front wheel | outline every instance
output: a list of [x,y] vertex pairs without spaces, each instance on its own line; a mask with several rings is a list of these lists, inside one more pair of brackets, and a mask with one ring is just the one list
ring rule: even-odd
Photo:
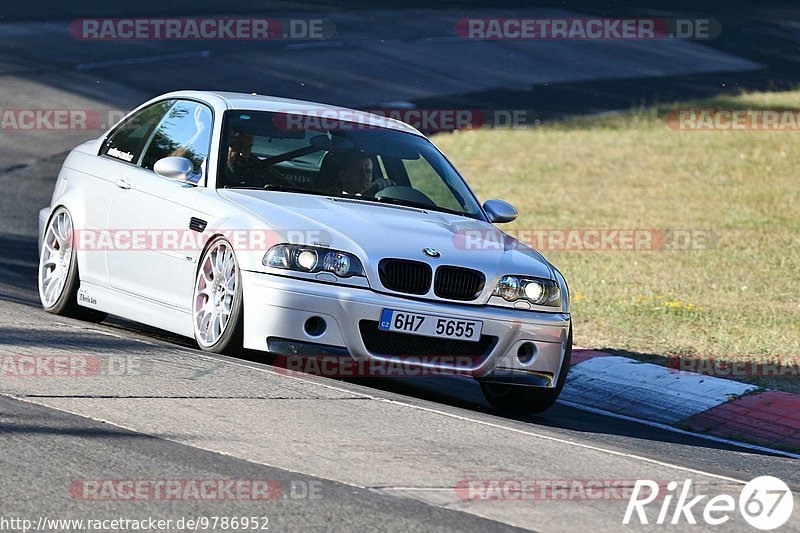
[[242,289],[241,277],[237,260],[231,244],[222,237],[216,237],[209,244],[201,259],[196,276],[193,294],[193,322],[195,339],[201,349],[211,352],[233,354],[241,351],[243,332]]
[[572,344],[572,327],[570,326],[564,357],[560,370],[558,380],[555,387],[551,389],[544,389],[527,386],[484,382],[480,384],[484,396],[492,407],[505,412],[520,414],[537,414],[545,411],[553,405],[559,396],[565,383],[571,360]]

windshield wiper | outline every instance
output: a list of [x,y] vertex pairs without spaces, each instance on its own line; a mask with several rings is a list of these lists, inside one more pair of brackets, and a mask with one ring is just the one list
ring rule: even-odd
[[381,197],[373,197],[376,201],[389,204],[416,208],[424,210],[428,210],[441,212],[463,216],[470,216],[466,213],[453,210],[442,207],[421,202],[417,202],[409,200],[404,200],[392,197],[385,196]]
[[331,196],[336,196],[330,192],[322,191],[295,186],[278,184],[268,184],[261,188],[265,190],[283,192],[290,192],[308,194],[314,195]]
[[223,186],[223,188],[228,189],[265,190],[283,192],[292,192],[309,194],[331,196],[336,196],[335,194],[301,187],[277,184],[268,184],[263,186],[259,186],[242,184],[240,185],[236,184],[234,185],[228,184]]

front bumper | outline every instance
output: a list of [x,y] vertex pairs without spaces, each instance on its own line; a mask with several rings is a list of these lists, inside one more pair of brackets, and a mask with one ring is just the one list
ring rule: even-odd
[[[570,315],[565,313],[550,313],[485,306],[478,306],[409,299],[378,293],[371,290],[247,271],[242,271],[244,302],[244,348],[268,351],[268,339],[279,339],[283,346],[295,340],[297,346],[309,345],[312,349],[297,355],[320,355],[327,350],[347,352],[356,360],[376,360],[392,362],[418,361],[419,366],[468,374],[480,379],[545,387],[552,387],[558,379],[566,347],[570,326]],[[407,356],[387,355],[368,350],[359,326],[362,321],[378,321],[383,308],[483,321],[482,334],[497,339],[487,343],[486,352],[472,359],[467,370],[463,364],[452,366],[447,362],[433,362],[410,351]],[[313,317],[323,318],[326,326],[323,333],[311,335],[305,328],[306,321]],[[524,364],[516,356],[523,343],[535,344],[535,356]],[[414,335],[413,345],[421,338]]]

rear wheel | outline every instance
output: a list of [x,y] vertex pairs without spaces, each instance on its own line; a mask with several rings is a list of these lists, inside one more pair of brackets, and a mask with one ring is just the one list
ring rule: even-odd
[[229,354],[240,352],[242,348],[243,326],[241,277],[235,254],[229,242],[222,237],[215,237],[208,246],[201,259],[196,277],[193,295],[193,321],[195,338],[201,349],[212,352]]
[[78,305],[77,298],[80,282],[77,261],[77,254],[74,248],[74,235],[72,217],[66,208],[60,207],[52,213],[45,230],[43,237],[38,270],[38,285],[40,298],[44,310],[53,314],[97,322],[103,320],[108,314]]
[[512,413],[525,414],[534,414],[544,412],[552,406],[559,396],[565,383],[571,360],[572,344],[572,327],[570,327],[564,358],[560,369],[558,381],[553,389],[543,389],[529,386],[482,382],[480,385],[485,398],[496,409]]

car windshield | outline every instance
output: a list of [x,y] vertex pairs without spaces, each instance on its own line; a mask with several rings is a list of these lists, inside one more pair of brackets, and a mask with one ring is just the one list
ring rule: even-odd
[[233,110],[225,113],[217,186],[223,188],[255,188],[305,194],[317,194],[410,206],[484,219],[480,208],[474,196],[452,166],[428,140],[417,135],[351,122],[322,119],[317,116],[254,111]]

